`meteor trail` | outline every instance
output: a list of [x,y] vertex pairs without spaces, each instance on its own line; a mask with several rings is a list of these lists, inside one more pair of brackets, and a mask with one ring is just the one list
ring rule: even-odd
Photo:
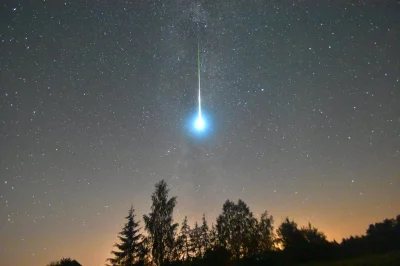
[[200,118],[201,116],[201,91],[200,74],[200,56],[199,41],[198,43],[198,114]]
[[200,71],[200,55],[199,40],[198,42],[198,113],[197,118],[195,122],[195,128],[199,131],[200,131],[204,130],[205,126],[205,122],[202,116],[201,101],[201,90]]

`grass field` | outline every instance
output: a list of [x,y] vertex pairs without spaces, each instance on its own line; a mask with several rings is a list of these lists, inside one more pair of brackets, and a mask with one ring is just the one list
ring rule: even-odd
[[302,264],[298,266],[400,266],[400,251],[399,251],[389,253],[380,255],[372,255],[361,257],[344,260],[331,262],[324,262]]

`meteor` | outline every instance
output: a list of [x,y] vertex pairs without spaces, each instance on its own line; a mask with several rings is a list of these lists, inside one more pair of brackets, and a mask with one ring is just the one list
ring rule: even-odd
[[194,126],[197,131],[203,131],[205,128],[206,124],[204,119],[202,115],[201,100],[201,90],[200,71],[200,66],[201,68],[200,61],[200,57],[199,40],[198,43],[198,112],[197,117],[195,121]]

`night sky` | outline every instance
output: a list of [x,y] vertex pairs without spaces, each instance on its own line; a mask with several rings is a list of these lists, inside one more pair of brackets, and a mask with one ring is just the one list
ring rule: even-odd
[[[226,199],[243,199],[256,215],[266,210],[275,217],[275,227],[288,215],[302,226],[309,221],[324,232],[330,240],[364,233],[368,225],[400,213],[400,97],[400,1],[195,1],[183,0],[147,1],[49,1],[2,1],[0,12],[0,255],[3,265],[44,265],[52,260],[70,256],[86,266],[104,265],[132,203],[139,218],[150,211],[151,197],[156,182],[165,179],[171,187],[170,196],[179,196],[174,220],[180,223],[186,214],[193,225],[205,212],[209,224],[213,223]],[[192,121],[197,109],[197,47],[200,42],[202,105],[209,126],[203,133],[193,132]]]

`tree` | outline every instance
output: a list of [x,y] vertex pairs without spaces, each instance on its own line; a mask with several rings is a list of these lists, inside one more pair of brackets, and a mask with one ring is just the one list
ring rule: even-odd
[[142,239],[139,255],[139,260],[143,262],[145,266],[146,265],[151,265],[152,261],[151,254],[151,245],[150,236],[146,236],[148,237],[143,237],[143,241]]
[[209,235],[209,230],[205,216],[205,214],[204,213],[202,218],[201,235],[201,244],[203,252],[202,255],[208,249],[210,244]]
[[316,228],[311,225],[309,222],[307,227],[302,227],[301,230],[300,230],[307,241],[309,243],[321,244],[326,242],[326,235],[322,232],[321,232]]
[[292,221],[287,217],[282,223],[279,227],[277,231],[279,245],[280,244],[286,251],[294,249],[298,247],[306,242],[306,240],[303,235],[298,228],[297,224],[292,220]]
[[217,230],[214,224],[212,224],[211,227],[209,234],[209,248],[214,249],[218,244],[218,239]]
[[181,227],[180,237],[180,241],[182,244],[182,259],[185,261],[190,259],[190,254],[189,256],[190,248],[190,234],[191,230],[189,224],[188,226],[187,216],[185,216],[184,220]]
[[369,244],[371,252],[384,252],[395,249],[397,244],[398,247],[399,240],[400,240],[398,232],[396,232],[396,227],[398,227],[398,221],[395,219],[386,219],[382,222],[376,223],[370,225],[366,232],[366,239]]
[[259,235],[259,247],[262,252],[269,251],[273,250],[274,240],[274,235],[273,218],[272,216],[268,216],[268,212],[266,210],[261,216],[260,221],[258,224],[258,228],[257,228]]
[[283,247],[286,254],[295,261],[300,262],[304,262],[312,260],[317,260],[326,259],[332,256],[334,246],[327,241],[325,234],[319,231],[309,223],[307,227],[303,227],[300,229],[298,229],[297,225],[294,221],[290,221],[289,218],[286,218],[279,227],[277,231],[278,237],[280,243]]
[[201,228],[199,227],[197,222],[195,222],[195,226],[194,227],[190,232],[191,246],[191,250],[194,257],[201,257],[201,246],[202,248],[201,239]]
[[178,225],[173,223],[173,211],[176,205],[176,197],[168,198],[168,191],[166,182],[162,180],[155,185],[155,190],[152,196],[152,202],[151,211],[148,215],[144,215],[145,228],[150,236],[151,246],[151,251],[154,263],[159,266],[168,261],[172,252],[172,249],[174,245],[174,234]]
[[121,242],[120,244],[117,243],[113,245],[120,251],[111,251],[115,258],[106,259],[113,265],[130,266],[139,261],[142,248],[140,240],[142,240],[142,236],[139,232],[140,230],[139,226],[139,222],[135,222],[135,218],[134,209],[132,205],[129,211],[128,217],[124,217],[128,220],[124,226],[122,230],[118,235],[118,237]]
[[242,256],[247,256],[252,249],[252,239],[256,230],[257,220],[254,218],[252,213],[244,201],[239,199],[237,204],[228,200],[223,204],[223,212],[217,217],[217,225],[218,239],[220,244],[231,252],[236,258],[240,258]]
[[170,229],[170,233],[168,239],[167,237],[166,245],[167,249],[166,250],[166,262],[170,262],[173,263],[179,260],[181,244],[179,240],[179,237],[177,237],[177,232],[178,224],[174,225],[176,226],[171,226]]
[[314,227],[309,222],[307,226],[300,229],[302,234],[306,241],[305,247],[302,251],[305,256],[303,256],[303,259],[308,261],[313,260],[319,260],[326,259],[334,257],[333,255],[335,246],[335,244],[328,241],[325,234]]
[[73,260],[70,258],[64,258],[59,261],[55,261],[48,264],[47,266],[83,266],[75,260]]

